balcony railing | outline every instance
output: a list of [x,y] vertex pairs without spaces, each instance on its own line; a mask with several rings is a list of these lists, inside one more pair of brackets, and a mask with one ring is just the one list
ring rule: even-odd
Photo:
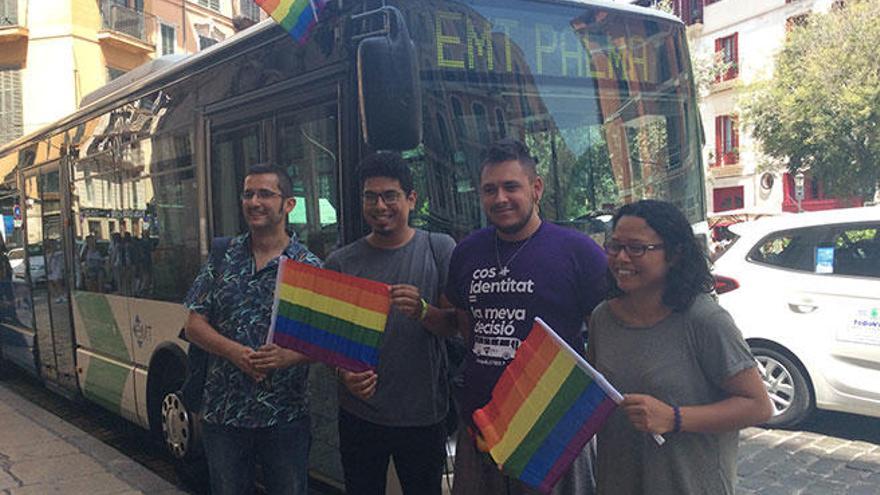
[[18,0],[0,0],[0,27],[7,26],[15,26],[19,25],[18,20]]
[[112,0],[101,0],[101,11],[103,19],[103,25],[104,29],[124,34],[148,44],[153,45],[154,43],[153,39],[156,31],[156,19],[153,15],[124,6],[116,3]]

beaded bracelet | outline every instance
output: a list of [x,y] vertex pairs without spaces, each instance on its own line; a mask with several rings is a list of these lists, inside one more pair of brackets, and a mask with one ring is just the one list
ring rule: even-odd
[[673,406],[674,418],[674,422],[673,433],[680,433],[682,424],[681,412],[679,406]]

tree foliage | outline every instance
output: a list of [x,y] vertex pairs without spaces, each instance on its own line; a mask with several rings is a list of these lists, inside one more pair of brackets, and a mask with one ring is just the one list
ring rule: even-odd
[[775,73],[772,80],[756,83],[748,88],[741,102],[744,120],[761,144],[764,153],[792,171],[807,170],[821,181],[829,192],[840,195],[854,194],[867,198],[872,195],[880,177],[880,42],[880,0],[851,0],[846,8],[812,16],[807,24],[793,29],[775,60]]

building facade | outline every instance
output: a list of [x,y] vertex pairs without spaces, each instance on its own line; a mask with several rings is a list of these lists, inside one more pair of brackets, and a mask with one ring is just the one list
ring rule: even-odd
[[[788,32],[794,27],[807,21],[810,14],[844,6],[844,0],[672,0],[672,6],[676,13],[688,26],[688,35],[693,59],[721,67],[701,94],[700,108],[706,139],[704,151],[708,211],[710,216],[732,211],[759,215],[801,210],[817,210],[860,205],[858,200],[834,198],[826,195],[822,184],[811,178],[808,170],[803,177],[803,198],[799,205],[795,193],[797,178],[788,173],[783,165],[762,154],[759,143],[740,122],[740,100],[744,86],[773,77],[775,55],[782,48]],[[636,0],[640,5],[655,5],[657,0]]]
[[0,0],[0,145],[36,130],[76,110],[84,96],[115,78],[155,58],[171,54],[185,55],[204,49],[235,34],[233,19],[240,17],[259,20],[262,15],[253,0]]

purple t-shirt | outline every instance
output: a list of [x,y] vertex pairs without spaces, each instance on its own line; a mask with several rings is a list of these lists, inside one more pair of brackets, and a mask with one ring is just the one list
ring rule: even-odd
[[544,221],[530,239],[514,243],[498,240],[494,228],[486,228],[473,233],[457,245],[452,255],[446,294],[452,305],[469,313],[473,326],[466,336],[470,350],[465,359],[464,388],[459,398],[463,417],[471,422],[471,413],[488,402],[495,384],[532,328],[534,317],[539,316],[576,350],[584,351],[582,331],[584,319],[606,295],[606,280],[607,262],[605,253],[592,239],[576,231]]

